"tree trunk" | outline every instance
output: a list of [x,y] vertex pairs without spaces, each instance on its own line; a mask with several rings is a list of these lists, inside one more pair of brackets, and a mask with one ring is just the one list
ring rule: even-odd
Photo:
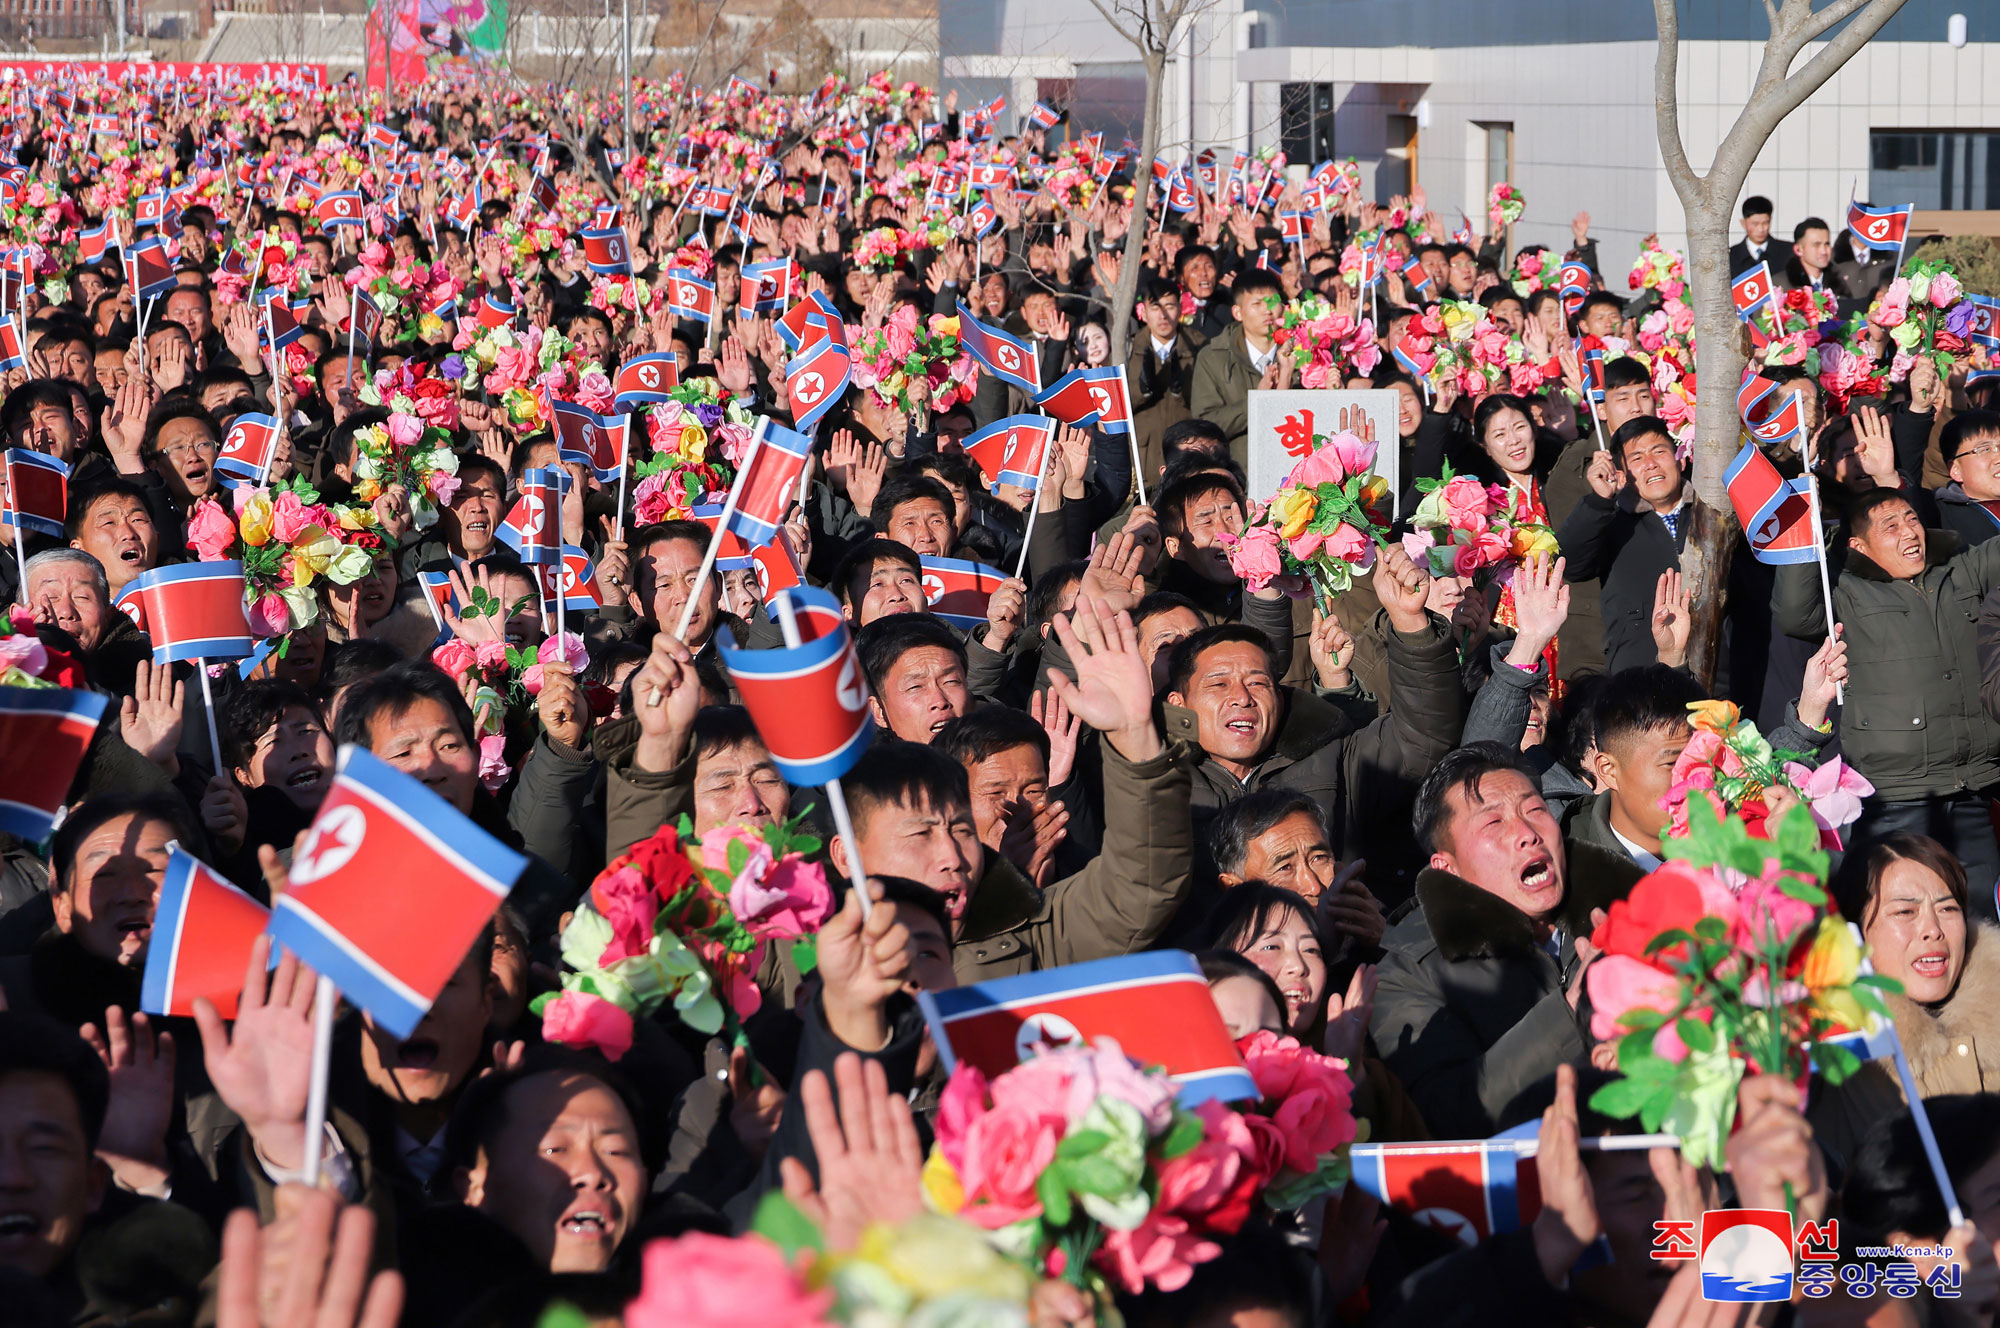
[[1160,107],[1165,60],[1164,51],[1140,50],[1147,71],[1143,125],[1139,160],[1130,164],[1134,195],[1133,208],[1118,279],[1112,293],[1111,364],[1124,365],[1130,353],[1132,320],[1143,259],[1145,240],[1151,215],[1148,205],[1148,186],[1152,178],[1152,164],[1158,149]]
[[1739,450],[1741,431],[1735,396],[1745,361],[1741,346],[1741,324],[1736,315],[1728,275],[1728,226],[1735,192],[1724,193],[1721,207],[1709,202],[1687,208],[1689,281],[1695,315],[1695,341],[1700,350],[1693,471],[1696,508],[1682,560],[1693,613],[1688,664],[1705,685],[1713,685],[1725,609],[1729,565],[1738,541],[1738,526],[1724,486],[1724,472]]

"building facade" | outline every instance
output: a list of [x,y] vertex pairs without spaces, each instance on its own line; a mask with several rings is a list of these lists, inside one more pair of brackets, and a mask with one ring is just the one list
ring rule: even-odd
[[[1620,273],[1649,233],[1679,248],[1685,225],[1658,148],[1654,71],[1657,41],[1649,4],[1559,0],[1212,0],[1177,33],[1162,92],[1163,155],[1196,149],[1281,147],[1294,164],[1354,156],[1367,189],[1381,202],[1418,184],[1455,227],[1461,210],[1483,231],[1486,190],[1501,179],[1517,185],[1528,203],[1514,242],[1566,246],[1573,214],[1588,209],[1607,269]],[[1780,236],[1811,214],[1839,224],[1848,200],[1916,204],[1918,232],[2000,234],[2000,5],[1969,0],[1909,0],[1876,38],[1781,125],[1751,170],[1746,191],[1771,197]],[[1037,99],[1070,106],[1075,124],[1139,138],[1145,80],[1135,52],[1087,0],[941,0],[940,78],[967,99],[1006,94],[1015,116]],[[1682,136],[1692,165],[1704,171],[1747,96],[1763,53],[1763,7],[1737,0],[1678,0],[1682,40],[1678,76]],[[1962,25],[1963,46],[1947,40]]]

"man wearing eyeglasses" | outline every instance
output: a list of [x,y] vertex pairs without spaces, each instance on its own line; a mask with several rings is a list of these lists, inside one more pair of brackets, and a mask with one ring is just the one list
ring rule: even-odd
[[149,417],[143,455],[166,487],[176,508],[185,517],[202,498],[219,495],[222,486],[214,465],[220,449],[219,431],[212,416],[195,398],[180,398],[162,402]]
[[1982,543],[2000,533],[2000,413],[1988,410],[1970,410],[1955,416],[1940,430],[1940,451],[1951,481],[1935,490],[1940,524],[1958,535],[1966,547]]

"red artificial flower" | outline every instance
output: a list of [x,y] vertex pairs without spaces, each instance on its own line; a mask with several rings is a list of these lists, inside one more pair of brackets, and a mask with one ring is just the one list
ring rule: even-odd
[[1671,930],[1691,931],[1706,911],[1693,869],[1682,861],[1670,861],[1635,885],[1628,898],[1612,903],[1605,920],[1594,932],[1590,942],[1600,951],[1653,962],[1646,949],[1654,937]]

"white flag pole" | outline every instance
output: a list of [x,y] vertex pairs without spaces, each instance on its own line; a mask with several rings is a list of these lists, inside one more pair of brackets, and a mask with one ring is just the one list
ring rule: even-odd
[[761,416],[711,537],[674,633],[675,637],[683,641],[694,613],[696,600],[708,578],[712,574],[721,538],[737,508],[741,492],[769,426],[769,419]]
[[320,1177],[326,1118],[332,1030],[338,1001],[338,992],[331,978],[322,975],[317,978],[313,1018],[313,1058],[311,1064],[305,1122],[303,1182],[308,1188],[317,1188]]
[[[1831,597],[1830,578],[1823,531],[1820,522],[1820,505],[1811,444],[1809,440],[1806,452],[1806,476],[1808,484],[1809,517],[1828,636],[1833,637],[1838,633],[1833,602]],[[1844,685],[1836,683],[1836,701],[1844,705]]]
[[1042,500],[1042,490],[1046,482],[1050,454],[1056,446],[1055,433],[1053,427],[1045,436],[1036,487],[1032,495],[1023,540],[1023,546],[1013,575],[1017,580],[1023,578],[1036,519]]
[[1119,365],[1117,371],[1125,402],[1128,445],[1132,457],[1138,506],[1148,505],[1143,473],[1143,465],[1137,438],[1136,421],[1126,366]]
[[[838,777],[827,780],[825,786],[836,831],[846,845],[850,880],[859,895],[864,922],[869,916],[873,907],[866,886],[867,877],[861,860],[858,840]],[[796,649],[803,643],[789,593],[781,591],[771,599],[787,649]]]

